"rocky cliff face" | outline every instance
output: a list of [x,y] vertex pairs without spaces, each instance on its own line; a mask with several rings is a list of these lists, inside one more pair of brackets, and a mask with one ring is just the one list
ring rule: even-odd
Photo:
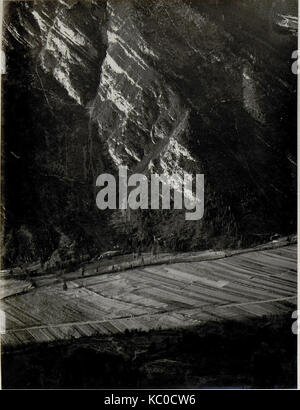
[[[12,3],[8,6],[5,20],[6,34],[7,73],[4,79],[4,128],[6,232],[6,263],[39,258],[47,259],[63,243],[79,252],[94,254],[118,242],[127,249],[138,246],[149,247],[154,237],[160,236],[165,249],[191,249],[211,247],[237,246],[267,238],[273,233],[292,233],[296,225],[296,77],[291,73],[292,52],[298,47],[295,26],[296,1],[242,0],[238,2],[221,0],[192,1],[172,0],[124,0],[90,1],[61,0]],[[205,174],[205,216],[200,222],[185,222],[183,212],[136,212],[125,222],[120,212],[106,213],[97,210],[95,202],[95,180],[101,172],[117,173],[118,165],[128,165],[131,172],[178,174],[185,172]]]

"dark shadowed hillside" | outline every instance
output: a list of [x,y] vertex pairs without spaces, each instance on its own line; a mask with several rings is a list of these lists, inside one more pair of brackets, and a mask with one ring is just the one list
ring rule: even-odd
[[209,322],[201,326],[185,329],[175,329],[164,331],[139,332],[133,331],[121,335],[83,338],[76,341],[28,346],[24,351],[5,349],[3,356],[3,388],[33,388],[37,389],[78,388],[186,388],[190,389],[225,388],[238,388],[242,389],[259,388],[295,388],[296,384],[297,341],[290,328],[290,315],[281,317],[257,318],[243,322],[227,321],[220,323]]
[[[160,237],[160,246],[167,250],[185,250],[244,246],[268,240],[273,233],[288,234],[296,232],[296,76],[291,73],[292,52],[297,49],[296,31],[293,23],[297,8],[297,1],[245,0],[212,0],[206,1],[152,0],[17,2],[7,5],[5,42],[6,46],[7,72],[3,79],[5,232],[5,265],[40,259],[47,260],[55,250],[71,247],[75,254],[96,254],[117,244],[127,250],[139,247],[149,250],[155,238]],[[116,173],[120,164],[129,166],[130,172],[167,174],[201,173],[205,175],[205,217],[198,221],[185,221],[183,212],[153,211],[133,212],[125,217],[119,212],[103,212],[96,208],[96,177],[103,172]]]

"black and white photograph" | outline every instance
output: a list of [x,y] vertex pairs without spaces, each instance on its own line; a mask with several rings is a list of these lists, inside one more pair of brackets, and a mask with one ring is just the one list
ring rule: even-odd
[[[6,390],[106,390],[103,405],[142,405],[139,391],[185,390],[184,394],[155,396],[156,404],[196,404],[192,391],[216,389],[251,390],[297,390],[298,297],[297,262],[297,103],[298,63],[298,0],[3,0],[1,4],[1,205],[0,305],[1,389]],[[134,390],[136,395],[125,397],[126,391]],[[109,393],[110,389],[123,391],[118,395]]]

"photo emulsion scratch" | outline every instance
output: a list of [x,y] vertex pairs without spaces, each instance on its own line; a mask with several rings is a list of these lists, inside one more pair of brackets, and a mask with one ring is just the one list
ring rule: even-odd
[[100,389],[99,402],[106,406],[119,405],[133,408],[151,405],[199,405],[198,391],[204,389],[296,389],[298,319],[297,298],[297,114],[298,48],[298,0],[60,0],[2,1],[1,40],[1,217],[0,320],[2,389]]

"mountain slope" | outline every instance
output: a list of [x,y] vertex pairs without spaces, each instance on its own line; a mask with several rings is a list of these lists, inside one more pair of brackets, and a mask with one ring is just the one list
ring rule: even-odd
[[[274,233],[290,234],[296,230],[296,78],[291,71],[293,49],[297,49],[297,38],[292,24],[297,2],[244,0],[238,2],[221,0],[208,1],[151,0],[65,1],[10,3],[6,18],[7,75],[4,80],[4,126],[6,246],[5,263],[10,264],[40,258],[47,260],[55,250],[71,247],[75,254],[94,254],[118,243],[127,250],[151,247],[158,236],[162,248],[176,250],[231,246],[236,247],[264,240]],[[205,173],[205,217],[197,222],[185,222],[184,212],[155,211],[131,212],[126,218],[119,212],[102,212],[96,209],[96,177],[103,172],[117,173],[120,164],[128,165],[130,172],[154,172],[168,174]]]

